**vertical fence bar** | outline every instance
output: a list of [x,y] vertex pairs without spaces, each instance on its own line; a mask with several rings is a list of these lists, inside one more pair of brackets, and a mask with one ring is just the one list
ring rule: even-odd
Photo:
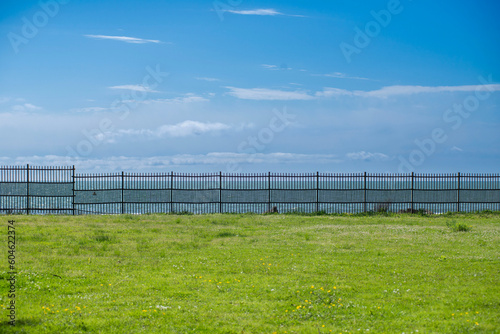
[[26,174],[27,176],[27,188],[26,205],[27,215],[31,214],[30,213],[30,189],[29,185],[30,181],[29,174],[29,164],[27,164]]
[[319,212],[319,171],[317,171],[316,176],[316,212]]
[[412,172],[411,175],[411,197],[410,195],[411,201],[411,213],[414,213],[414,172]]
[[72,214],[75,215],[75,165],[73,165],[72,172]]
[[367,212],[367,172],[364,172],[364,191],[363,208],[364,212]]
[[268,172],[268,211],[271,212],[271,172]]
[[460,185],[461,180],[461,176],[460,172],[458,172],[457,179],[457,212],[460,212],[460,193],[461,183]]
[[122,171],[121,176],[121,213],[124,214],[124,171]]
[[220,170],[219,177],[219,213],[222,213],[222,173]]
[[170,178],[170,213],[173,213],[173,171],[171,171]]

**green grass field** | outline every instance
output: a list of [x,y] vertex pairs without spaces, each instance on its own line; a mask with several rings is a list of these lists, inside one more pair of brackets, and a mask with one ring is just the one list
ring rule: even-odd
[[[429,216],[403,215],[340,216],[262,215],[245,214],[241,215],[44,216],[1,216],[3,258],[0,268],[1,333],[403,333],[500,333],[500,215],[496,213]],[[15,219],[16,247],[16,325],[8,325],[9,273],[7,234],[8,219]]]

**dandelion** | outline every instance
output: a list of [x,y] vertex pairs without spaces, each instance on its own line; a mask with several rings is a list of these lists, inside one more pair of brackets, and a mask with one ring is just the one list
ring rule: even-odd
[[478,322],[475,322],[475,325],[478,326],[479,325]]
[[313,286],[312,284],[311,289],[314,289],[314,285]]
[[336,286],[334,286],[333,289],[336,289]]
[[147,312],[147,310],[142,310],[142,312]]

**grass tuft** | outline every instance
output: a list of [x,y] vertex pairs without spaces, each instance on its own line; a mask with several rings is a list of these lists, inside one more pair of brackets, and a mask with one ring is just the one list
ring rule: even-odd
[[468,232],[472,230],[472,226],[468,225],[464,222],[458,222],[455,220],[450,220],[452,221],[447,221],[446,224],[453,232]]

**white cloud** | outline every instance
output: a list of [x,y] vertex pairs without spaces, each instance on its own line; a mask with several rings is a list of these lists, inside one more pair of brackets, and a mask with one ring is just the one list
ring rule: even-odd
[[268,16],[282,16],[301,17],[306,17],[302,15],[297,15],[287,14],[280,12],[274,9],[253,9],[251,10],[225,10],[225,12],[242,15],[247,15]]
[[12,106],[12,110],[16,112],[27,112],[32,111],[41,110],[42,108],[29,103],[25,103],[21,105],[16,105]]
[[180,123],[174,124],[173,125],[169,124],[162,125],[155,129],[122,129],[104,134],[104,138],[95,138],[98,140],[103,140],[108,143],[115,143],[118,138],[129,137],[141,137],[145,139],[159,139],[167,137],[185,137],[215,132],[232,129],[234,126],[218,122],[213,123],[211,122],[202,122],[187,120]]
[[331,97],[348,96],[352,96],[356,95],[352,92],[344,89],[335,88],[327,87],[324,90],[315,94],[318,97],[324,97],[326,98]]
[[100,39],[113,40],[120,41],[128,43],[136,44],[155,43],[161,43],[161,41],[159,40],[153,40],[137,38],[133,37],[122,36],[118,36],[98,35],[84,35],[84,36],[89,38]]
[[463,152],[463,149],[460,148],[456,146],[453,146],[451,149],[452,151]]
[[273,70],[279,70],[279,67],[276,65],[262,64],[261,66],[266,69]]
[[140,101],[138,100],[127,100],[122,102],[127,103],[129,103],[134,104],[132,103],[149,104],[182,104],[195,103],[206,102],[210,101],[210,100],[204,97],[195,95],[196,94],[186,94],[185,96],[168,99],[152,99]]
[[316,97],[327,97],[350,96],[364,97],[365,98],[369,97],[385,99],[390,97],[408,95],[428,93],[428,94],[439,93],[465,92],[486,91],[494,92],[495,91],[500,91],[500,84],[489,84],[487,85],[474,85],[452,86],[413,86],[409,85],[405,86],[399,85],[384,87],[376,90],[368,91],[363,91],[357,90],[351,91],[343,89],[327,87],[322,91],[316,93]]
[[383,98],[400,95],[408,95],[424,93],[431,93],[454,92],[473,92],[477,90],[481,90],[500,91],[500,84],[491,84],[487,85],[473,85],[451,86],[392,86],[384,87],[380,89],[366,92],[357,91],[356,94],[357,95],[372,97]]
[[90,113],[94,112],[98,112],[105,111],[109,110],[109,108],[97,107],[89,107],[85,108],[79,108],[73,109],[70,111],[77,112]]
[[289,65],[285,64],[282,64],[281,66],[265,64],[263,64],[260,66],[266,69],[275,71],[278,70],[291,70],[293,69],[287,66]]
[[120,86],[115,86],[109,87],[107,87],[111,89],[124,90],[129,90],[143,92],[158,92],[147,87],[142,85],[118,85]]
[[279,12],[274,9],[256,9],[252,10],[226,10],[226,12],[243,15],[254,15],[267,16],[286,15],[280,12]]
[[252,154],[228,152],[211,152],[203,154],[182,154],[167,156],[137,157],[119,156],[105,158],[85,158],[50,155],[42,156],[27,156],[14,158],[0,157],[0,165],[39,165],[62,166],[75,165],[77,172],[80,173],[85,172],[142,171],[169,172],[173,166],[200,165],[217,165],[226,166],[230,164],[270,164],[309,163],[313,161],[317,163],[325,163],[327,164],[343,162],[334,155],[326,154],[303,154],[276,152],[277,153],[262,153]]
[[0,97],[0,103],[5,103],[11,100],[9,97]]
[[240,99],[255,100],[311,100],[316,97],[310,95],[305,92],[301,91],[286,91],[269,89],[261,88],[254,88],[250,89],[231,87],[225,87],[231,90],[228,94],[235,97]]
[[209,122],[205,123],[194,121],[189,120],[173,125],[164,125],[158,128],[157,132],[158,136],[162,137],[166,135],[174,137],[182,137],[194,135],[199,135],[204,133],[230,129],[231,127],[229,125],[217,122],[218,123],[211,123]]
[[[333,73],[320,75],[319,76],[329,77],[336,78],[347,79],[366,80],[372,80],[367,78],[354,76],[350,76],[344,73],[339,72],[335,72]],[[318,75],[314,75],[314,76],[318,76]]]
[[346,154],[347,158],[351,159],[352,160],[390,160],[389,156],[386,155],[382,153],[374,153],[362,151],[358,152],[354,152]]
[[220,81],[220,79],[207,77],[198,77],[195,79],[199,80],[211,82]]

